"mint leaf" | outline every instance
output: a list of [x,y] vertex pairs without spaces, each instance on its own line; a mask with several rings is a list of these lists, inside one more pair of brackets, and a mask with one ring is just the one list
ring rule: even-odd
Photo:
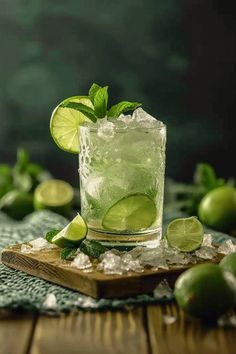
[[198,163],[194,175],[194,184],[203,188],[207,191],[209,191],[223,185],[225,183],[223,179],[217,178],[216,174],[212,166],[208,164],[204,163]]
[[16,163],[14,167],[16,169],[20,172],[25,171],[26,168],[29,162],[29,156],[28,152],[24,149],[22,148],[18,148],[17,153],[17,159]]
[[107,116],[110,118],[118,118],[120,114],[124,113],[131,110],[131,111],[135,109],[140,106],[141,106],[141,103],[136,102],[122,101],[121,102],[117,104],[112,106],[109,110]]
[[102,87],[95,83],[93,83],[89,90],[89,97],[92,102],[93,103],[94,103],[94,99],[95,95],[100,88],[102,88]]
[[77,248],[73,248],[67,247],[65,248],[63,248],[60,253],[60,258],[66,260],[70,259],[70,258],[74,257],[77,251]]
[[87,255],[94,258],[98,258],[100,255],[108,250],[107,247],[103,246],[102,244],[98,242],[93,240],[89,240],[85,239],[80,245],[80,247],[79,247],[82,252]]
[[98,121],[97,120],[97,118],[95,114],[93,109],[81,103],[73,102],[65,102],[61,104],[60,107],[66,108],[70,108],[81,112],[82,113],[89,119],[94,122]]
[[103,118],[105,117],[107,112],[108,96],[108,86],[104,86],[106,87],[99,88],[96,92],[94,98],[94,103],[93,101],[95,113],[98,118]]
[[62,229],[58,230],[60,229],[53,229],[46,233],[45,238],[50,244],[54,236],[58,234],[61,230]]

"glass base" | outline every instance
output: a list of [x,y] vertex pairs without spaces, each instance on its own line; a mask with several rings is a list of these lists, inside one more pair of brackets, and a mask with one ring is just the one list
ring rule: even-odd
[[135,234],[124,234],[110,233],[106,231],[99,231],[92,229],[88,229],[87,239],[99,241],[101,243],[105,246],[109,248],[127,249],[132,248],[139,246],[143,246],[151,248],[157,247],[162,237],[162,229],[161,228],[149,231]]

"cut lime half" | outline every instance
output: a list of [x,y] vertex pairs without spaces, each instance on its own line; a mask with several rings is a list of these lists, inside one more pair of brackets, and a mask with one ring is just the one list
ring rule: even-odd
[[132,231],[137,231],[144,230],[150,227],[154,222],[156,218],[157,214],[157,210],[154,201],[150,197],[145,194],[133,194],[125,197],[116,202],[107,212],[103,219],[102,224],[103,228],[108,230],[115,231],[123,232]]
[[203,227],[200,221],[195,217],[191,217],[187,218],[182,218],[176,219],[169,223],[167,228],[166,237],[168,242],[170,246],[174,247],[181,251],[186,252],[190,252],[195,250],[200,247],[203,241],[203,237],[204,231]]
[[63,248],[66,247],[74,247],[79,246],[79,244],[83,241],[87,234],[88,229],[86,223],[83,218],[79,215],[77,215],[69,224],[56,235],[52,238],[51,243]]
[[62,149],[68,152],[73,153],[79,153],[79,129],[81,124],[85,122],[91,122],[84,114],[74,109],[65,107],[61,107],[61,104],[71,102],[81,103],[91,108],[93,107],[93,105],[89,98],[84,96],[75,96],[68,98],[59,104],[54,110],[51,117],[50,124],[50,131],[53,138],[56,144]]
[[34,194],[34,206],[36,210],[45,209],[49,209],[56,212],[60,213],[65,214],[70,210],[72,201],[74,196],[74,192],[72,186],[66,182],[61,180],[55,179],[51,179],[43,182],[36,187]]

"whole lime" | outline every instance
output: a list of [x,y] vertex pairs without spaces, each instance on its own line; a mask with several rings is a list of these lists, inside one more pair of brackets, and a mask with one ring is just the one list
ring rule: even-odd
[[232,253],[226,256],[221,260],[220,264],[219,264],[222,270],[225,271],[232,273],[236,279],[236,253]]
[[233,307],[236,301],[236,281],[231,274],[222,272],[221,268],[215,264],[200,264],[202,265],[197,265],[189,269],[180,275],[176,282],[174,292],[177,303],[184,311],[194,317],[209,321],[213,321]]
[[212,228],[221,231],[229,231],[233,230],[236,226],[236,189],[232,187],[227,186],[223,186],[215,189],[206,194],[199,204],[198,214],[199,218],[203,223]]
[[33,196],[29,193],[23,191],[19,191],[15,190],[9,192],[2,197],[0,203],[0,209],[14,219],[19,220],[21,219],[30,213],[34,211],[33,202]]

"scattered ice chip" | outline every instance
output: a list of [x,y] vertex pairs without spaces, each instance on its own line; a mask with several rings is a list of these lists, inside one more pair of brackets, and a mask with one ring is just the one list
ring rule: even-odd
[[26,254],[34,253],[33,252],[33,248],[30,246],[26,244],[22,244],[21,247],[20,252]]
[[170,325],[176,322],[177,318],[173,316],[165,314],[162,316],[162,317],[164,324],[169,325]]
[[168,299],[168,300],[172,299],[173,295],[173,292],[168,283],[166,279],[165,279],[161,281],[154,290],[153,293],[155,299],[159,300],[164,299]]
[[39,238],[38,238],[29,242],[29,243],[32,247],[33,252],[34,251],[37,251],[49,249],[56,248],[57,246],[50,243],[45,239],[41,237]]
[[92,264],[88,256],[83,253],[79,253],[74,259],[71,263],[71,266],[75,267],[79,269],[87,269],[92,267]]
[[233,240],[227,240],[225,241],[220,245],[218,249],[218,253],[220,253],[226,255],[231,253],[236,252],[236,245],[231,241]]
[[164,124],[160,122],[156,120],[156,119],[146,112],[141,108],[137,108],[133,113],[132,117],[133,121],[134,121],[140,125],[146,127],[152,127],[158,123],[162,124]]
[[123,270],[121,268],[122,263],[121,261],[121,257],[117,255],[110,251],[109,251],[105,253],[101,263],[98,264],[98,270],[102,270],[105,274],[122,274],[123,272]]
[[57,301],[56,296],[52,293],[48,293],[50,294],[47,294],[42,306],[43,306],[44,309],[48,309],[55,310],[57,309]]
[[204,246],[202,247],[196,251],[195,250],[195,254],[198,258],[207,259],[212,259],[216,256],[217,252],[216,249],[210,246],[211,247],[206,246]]
[[212,235],[210,234],[204,234],[202,245],[203,246],[210,247],[214,247],[212,244]]
[[231,327],[236,328],[236,315],[224,315],[219,318],[217,324],[218,322],[218,326],[223,327]]

